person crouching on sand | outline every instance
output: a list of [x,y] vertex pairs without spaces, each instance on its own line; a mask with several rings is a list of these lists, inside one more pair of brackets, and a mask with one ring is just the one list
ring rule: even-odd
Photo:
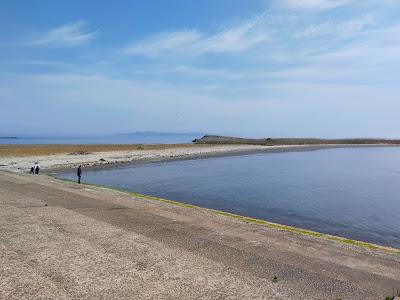
[[36,163],[33,165],[32,166],[30,170],[30,173],[33,174],[34,174],[35,169],[35,165]]
[[81,183],[81,179],[82,173],[81,165],[80,164],[77,170],[78,181],[79,185]]

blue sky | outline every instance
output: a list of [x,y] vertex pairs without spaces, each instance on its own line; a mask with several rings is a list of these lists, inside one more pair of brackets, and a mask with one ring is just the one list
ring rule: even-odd
[[297,137],[381,137],[400,138],[400,17],[400,0],[285,0],[276,1],[254,0],[213,0],[191,1],[180,0],[116,1],[14,1],[1,0],[0,5],[0,135],[71,135],[113,133],[139,131],[204,132],[246,136]]

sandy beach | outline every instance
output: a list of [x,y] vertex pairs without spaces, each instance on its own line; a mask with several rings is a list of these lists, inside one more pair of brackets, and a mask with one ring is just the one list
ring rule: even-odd
[[[76,153],[65,153],[38,155],[33,155],[28,152],[24,152],[24,155],[16,156],[12,152],[8,155],[0,156],[0,170],[19,172],[27,172],[33,163],[37,162],[40,164],[42,171],[60,169],[75,168],[81,164],[84,168],[100,167],[104,167],[116,164],[122,164],[155,160],[181,159],[220,155],[230,155],[257,152],[270,151],[277,151],[309,149],[315,149],[315,146],[271,146],[241,145],[220,145],[216,146],[212,145],[181,145],[180,147],[172,146],[164,146],[164,149],[140,149],[113,151],[104,151],[88,152],[82,151],[82,154]],[[49,145],[49,152],[53,151]],[[35,151],[30,152],[35,153]]]

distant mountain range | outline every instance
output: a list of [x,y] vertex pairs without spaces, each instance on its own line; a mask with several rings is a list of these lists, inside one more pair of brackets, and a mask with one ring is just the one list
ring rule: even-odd
[[186,133],[164,132],[157,132],[150,131],[146,132],[137,132],[99,135],[59,136],[34,136],[6,137],[0,138],[0,144],[4,145],[5,144],[175,144],[190,143],[195,139],[197,139],[203,136],[203,134],[194,132]]
[[140,137],[147,136],[145,137],[156,136],[198,136],[200,137],[204,135],[204,133],[196,132],[179,133],[175,132],[163,132],[149,131],[145,131],[143,132],[139,132],[121,133],[111,135],[113,136],[123,136],[127,137],[128,136]]
[[0,139],[16,139],[20,138],[37,139],[37,138],[44,139],[49,139],[60,138],[64,139],[75,138],[89,138],[112,137],[156,137],[163,136],[167,137],[168,136],[172,137],[177,136],[196,136],[200,137],[204,135],[204,133],[196,132],[186,132],[182,133],[176,132],[168,132],[146,131],[137,131],[139,132],[117,133],[113,134],[97,135],[99,134],[93,135],[53,135],[55,134],[47,135],[34,135],[12,136],[0,136]]

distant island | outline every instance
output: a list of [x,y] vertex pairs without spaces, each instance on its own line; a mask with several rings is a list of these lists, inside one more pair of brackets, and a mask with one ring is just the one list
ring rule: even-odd
[[0,139],[18,139],[18,137],[12,136],[0,136]]
[[245,138],[233,137],[214,135],[204,135],[202,138],[191,141],[196,144],[239,144],[262,145],[270,146],[283,145],[321,145],[336,144],[340,145],[349,144],[356,145],[379,144],[400,145],[400,140],[388,139],[359,138],[349,139],[329,139],[307,138],[263,138],[257,139]]

